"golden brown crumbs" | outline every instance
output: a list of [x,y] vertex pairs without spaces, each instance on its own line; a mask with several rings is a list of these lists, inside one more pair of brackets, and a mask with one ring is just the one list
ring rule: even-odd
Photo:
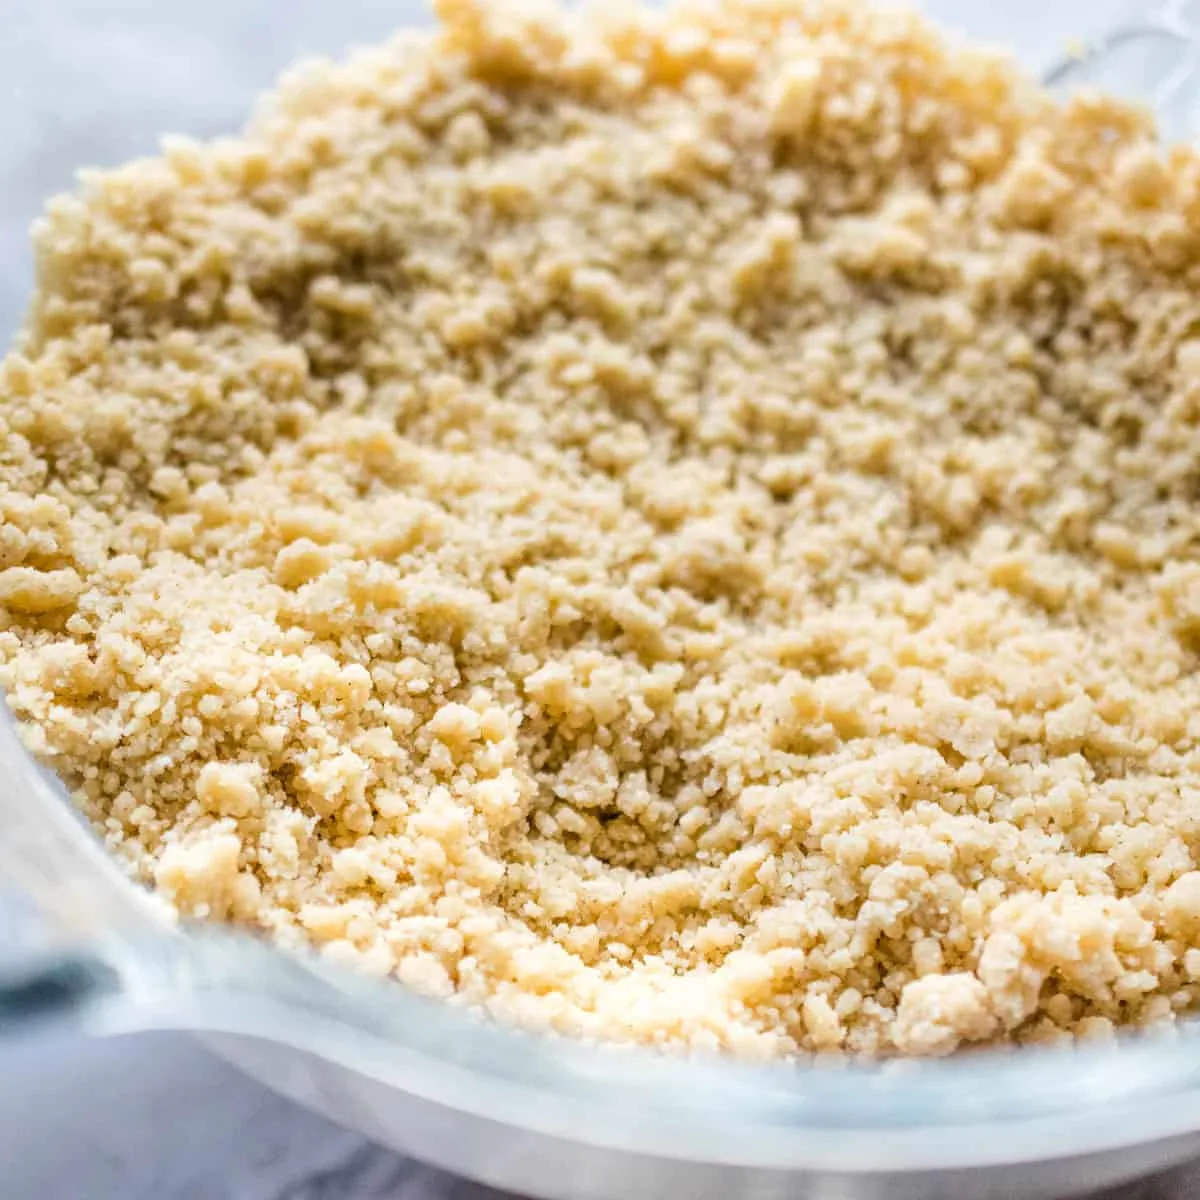
[[24,338],[1,372],[0,678],[36,752],[65,778],[116,854],[186,915],[236,921],[511,1020],[581,1035],[746,1053],[944,1054],[966,1041],[1055,1039],[1168,1018],[1200,1000],[1200,160],[1158,147],[1143,115],[1095,97],[1060,108],[994,56],[944,45],[919,19],[844,0],[752,0],[584,17],[440,0],[441,28],[287,77],[240,141],[166,144],[162,158],[91,176],[39,224],[40,286]]

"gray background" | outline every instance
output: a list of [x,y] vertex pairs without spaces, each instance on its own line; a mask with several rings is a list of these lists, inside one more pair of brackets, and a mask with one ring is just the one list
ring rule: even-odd
[[[6,1200],[397,1200],[497,1200],[496,1195],[406,1161],[277,1098],[220,1062],[186,1037],[154,1034],[102,1042],[42,1033],[19,1044],[0,1044],[0,1195]],[[0,0],[0,341],[18,321],[30,283],[26,228],[47,195],[70,186],[73,168],[152,152],[159,132],[216,134],[237,128],[254,96],[279,68],[303,54],[335,52],[426,16],[412,0],[209,0]],[[1013,43],[1030,66],[1039,67],[1056,56],[1068,36],[1104,29],[1130,10],[1128,0],[1083,0],[928,0],[925,8],[974,34]],[[1200,1168],[1122,1191],[1120,1200],[1178,1200],[1200,1196]]]

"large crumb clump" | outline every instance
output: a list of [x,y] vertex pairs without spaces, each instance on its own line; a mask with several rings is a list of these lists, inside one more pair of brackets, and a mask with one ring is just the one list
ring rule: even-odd
[[0,371],[0,679],[35,751],[64,778],[117,855],[186,915],[239,922],[514,1021],[592,1037],[776,1055],[807,1051],[942,1054],[966,1042],[1054,1039],[1165,1019],[1200,1002],[1200,165],[1190,151],[1161,152],[1141,115],[1093,97],[1061,109],[994,57],[944,46],[920,20],[847,1],[730,0],[723,6],[576,17],[441,0],[441,28],[287,78],[240,141],[167,144],[162,158],[92,176],[39,225],[40,287],[23,340]]

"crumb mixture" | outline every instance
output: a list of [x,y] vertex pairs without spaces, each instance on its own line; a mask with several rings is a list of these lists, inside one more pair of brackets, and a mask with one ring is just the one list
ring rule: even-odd
[[117,855],[186,916],[236,922],[516,1022],[588,1036],[775,1056],[807,1051],[941,1055],[966,1042],[1104,1036],[1118,1024],[1163,1021],[1200,998],[1200,159],[1158,149],[1145,116],[1092,96],[1061,109],[994,55],[946,46],[920,19],[847,0],[752,0],[585,17],[441,0],[439,29],[288,76],[238,141],[166,143],[161,158],[90,176],[38,225],[39,287],[25,334],[0,371],[0,677],[33,749],[64,778]]

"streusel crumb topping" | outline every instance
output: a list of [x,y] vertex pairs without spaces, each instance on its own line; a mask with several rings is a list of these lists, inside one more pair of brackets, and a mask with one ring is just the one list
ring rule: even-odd
[[751,0],[575,15],[466,0],[439,0],[440,27],[286,77],[236,141],[166,141],[161,158],[91,175],[38,224],[39,287],[22,341],[0,368],[0,679],[34,751],[61,775],[117,855],[186,916],[231,921],[516,1022],[585,1036],[746,1053],[946,1054],[965,1042],[1064,1038],[1166,1019],[1200,1000],[1200,160],[1158,147],[1146,116],[1095,96],[1060,107],[996,55],[947,44],[920,19],[847,0]]

